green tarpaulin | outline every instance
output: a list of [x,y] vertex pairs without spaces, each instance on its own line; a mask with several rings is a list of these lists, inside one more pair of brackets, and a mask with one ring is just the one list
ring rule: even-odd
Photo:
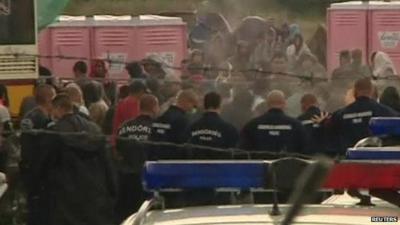
[[38,26],[38,30],[40,30],[44,28],[48,25],[52,23],[57,16],[62,13],[62,12],[69,1],[70,0],[36,0],[37,2],[37,12]]

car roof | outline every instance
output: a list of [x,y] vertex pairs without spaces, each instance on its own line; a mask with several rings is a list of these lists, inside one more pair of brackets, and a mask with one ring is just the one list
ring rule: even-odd
[[[143,224],[148,225],[154,224],[161,225],[188,225],[211,224],[235,225],[242,224],[276,224],[282,221],[285,213],[290,207],[290,205],[281,205],[282,216],[271,216],[268,214],[272,209],[272,205],[231,205],[227,206],[217,206],[191,207],[179,209],[160,210],[156,210],[149,212]],[[294,224],[334,224],[339,225],[343,224],[350,225],[371,224],[371,216],[377,216],[382,217],[389,216],[400,217],[400,210],[396,207],[386,203],[374,197],[373,202],[377,207],[362,207],[356,206],[357,200],[352,198],[347,195],[340,196],[333,196],[320,205],[309,205],[305,206],[301,214],[295,220]],[[128,219],[133,220],[134,216]]]

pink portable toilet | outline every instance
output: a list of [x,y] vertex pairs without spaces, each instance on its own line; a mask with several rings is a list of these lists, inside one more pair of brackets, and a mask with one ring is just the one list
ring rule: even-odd
[[39,45],[40,55],[53,56],[50,58],[41,58],[41,64],[49,68],[55,76],[63,78],[72,78],[73,74],[72,70],[75,63],[80,60],[85,61],[91,57],[90,34],[91,24],[86,17],[78,17],[60,16],[56,23],[51,25],[40,33]]
[[166,63],[171,66],[180,66],[181,61],[184,59],[187,53],[187,32],[186,27],[181,27],[182,22],[173,17],[165,17],[159,16],[148,15],[144,16],[139,16],[139,24],[137,32],[138,43],[142,43],[136,47],[138,47],[139,58],[144,58],[153,55],[159,55],[164,61]]
[[371,12],[369,17],[370,21],[369,20],[370,27],[368,40],[369,42],[369,53],[370,57],[374,51],[382,51],[388,54],[393,62],[398,72],[400,72],[400,2],[374,2],[370,7]]
[[51,42],[50,29],[45,29],[38,34],[38,40],[39,38],[38,44],[40,55],[43,57],[39,58],[39,64],[48,68],[51,68],[51,59],[44,56],[50,56],[51,54]]
[[365,55],[367,52],[367,18],[368,6],[361,2],[347,2],[345,3],[340,3],[332,4],[327,13],[328,34],[327,59],[328,60],[327,65],[328,73],[331,74],[334,69],[339,66],[339,53],[343,50],[361,49],[365,60]]
[[125,64],[131,61],[137,61],[141,60],[147,56],[156,54],[162,57],[165,63],[172,67],[175,66],[180,66],[180,62],[187,56],[187,40],[186,25],[181,18],[154,16],[140,16],[136,17],[126,16],[115,16],[99,15],[91,17],[79,17],[61,16],[56,23],[41,32],[40,39],[40,55],[63,56],[67,56],[63,58],[57,58],[43,59],[42,64],[52,70],[55,75],[62,78],[73,78],[72,69],[75,62],[82,59],[88,63],[89,68],[92,59],[103,59],[108,62],[109,76],[113,79],[125,79],[129,77],[125,69]]
[[339,64],[339,52],[342,50],[352,50],[357,48],[362,50],[364,62],[370,64],[370,57],[373,52],[378,51],[386,52],[391,58],[398,71],[400,67],[400,2],[390,2],[374,1],[368,2],[353,1],[349,2],[331,4],[327,14],[328,33],[327,66],[330,74]]
[[150,55],[159,55],[165,63],[172,67],[179,66],[181,61],[186,57],[187,51],[187,42],[186,25],[181,18],[156,16],[152,15],[145,15],[136,17],[124,16],[120,17],[110,16],[94,16],[94,37],[93,42],[94,48],[94,57],[106,59],[110,59],[109,72],[111,78],[119,79],[128,77],[124,63],[141,60]]
[[125,69],[125,64],[131,60],[137,60],[137,47],[136,28],[134,23],[132,22],[133,18],[130,16],[117,16],[99,15],[93,17],[93,38],[91,43],[93,48],[93,58],[100,59],[104,59],[108,61],[108,70],[110,78],[128,78]]

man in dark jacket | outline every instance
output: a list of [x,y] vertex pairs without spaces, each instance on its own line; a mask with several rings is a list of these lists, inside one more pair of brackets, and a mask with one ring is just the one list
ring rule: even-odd
[[153,129],[151,140],[156,141],[163,142],[167,142],[179,144],[185,142],[187,136],[186,132],[189,124],[188,119],[186,115],[187,112],[191,112],[197,105],[197,96],[193,91],[189,90],[185,90],[180,93],[177,98],[177,103],[169,108],[169,109],[154,122],[152,127]]
[[[187,130],[189,126],[189,121],[187,117],[186,113],[194,110],[198,103],[197,100],[197,95],[191,90],[186,90],[178,93],[177,101],[176,105],[172,105],[169,109],[154,122],[152,126],[152,132],[150,140],[157,142],[165,142],[177,144],[182,144],[188,139]],[[180,158],[185,157],[180,153],[178,153],[179,149],[164,146],[166,147],[154,148],[155,151],[157,148],[157,154],[152,151],[149,153],[151,158],[155,157],[158,158]]]
[[285,97],[283,92],[276,90],[270,92],[267,98],[267,105],[269,109],[267,113],[250,121],[242,130],[241,145],[242,148],[247,150],[276,152],[285,151],[290,152],[305,153],[307,138],[306,132],[300,121],[287,116],[283,111],[286,105]]
[[[340,142],[335,143],[338,148],[334,150],[336,155],[343,155],[346,153],[347,149],[353,147],[356,143],[364,138],[371,136],[369,128],[369,122],[372,117],[394,117],[399,115],[390,108],[380,104],[374,100],[372,98],[374,91],[374,86],[369,78],[358,79],[354,86],[355,102],[342,109],[336,111],[329,120],[329,115],[325,115],[320,117],[315,117],[314,121],[317,121],[323,124],[324,128],[328,130],[333,130],[340,135]],[[362,194],[356,190],[349,190],[348,193],[352,196],[361,199],[360,204],[370,204],[370,197]]]
[[105,225],[109,225],[113,224],[113,204],[116,193],[115,180],[115,175],[111,165],[111,159],[106,150],[106,142],[105,137],[101,135],[100,128],[95,124],[74,113],[71,99],[67,95],[61,94],[55,97],[52,102],[53,109],[52,114],[56,122],[49,130],[55,132],[46,134],[46,137],[40,147],[38,154],[39,159],[34,167],[35,177],[42,180],[47,199],[48,206],[47,210],[48,216],[46,224],[53,225],[96,224]]
[[121,222],[129,216],[132,212],[136,212],[145,199],[145,194],[142,185],[141,178],[142,170],[145,159],[144,146],[140,141],[148,141],[151,134],[152,124],[160,110],[158,100],[154,95],[144,94],[140,100],[140,113],[137,118],[124,123],[118,132],[117,147],[117,151],[121,157],[121,159],[118,164],[119,176],[119,195],[116,207],[116,214],[118,214],[118,222]]
[[301,109],[303,113],[297,118],[300,122],[301,121],[307,133],[309,140],[309,145],[307,148],[307,153],[311,154],[315,153],[322,152],[324,147],[323,136],[320,131],[319,124],[312,122],[312,118],[321,114],[321,110],[318,107],[318,101],[315,95],[311,94],[305,94],[301,100]]
[[121,137],[131,138],[138,141],[147,141],[151,134],[151,130],[152,124],[154,120],[158,114],[160,109],[158,99],[153,95],[146,94],[141,97],[140,102],[140,112],[139,116],[135,119],[127,121],[122,125],[118,131],[118,136]]
[[44,213],[45,203],[45,199],[42,198],[43,191],[42,190],[42,183],[39,179],[35,179],[33,175],[33,164],[35,164],[37,159],[37,152],[40,147],[40,140],[43,135],[31,133],[26,133],[33,129],[37,130],[46,129],[51,121],[50,111],[52,107],[51,103],[52,99],[55,95],[55,90],[51,85],[43,84],[36,87],[34,96],[35,101],[38,105],[34,109],[27,113],[21,121],[20,126],[23,131],[21,138],[21,156],[20,169],[22,178],[27,191],[28,215],[28,225],[39,225],[44,223],[47,219]]
[[205,112],[200,119],[195,122],[190,126],[188,134],[190,135],[188,142],[193,144],[219,148],[230,148],[235,147],[239,138],[238,132],[234,126],[226,122],[219,116],[221,109],[221,104],[222,100],[220,95],[214,92],[210,92],[204,96],[204,106]]
[[391,117],[399,115],[396,112],[388,107],[381,104],[372,99],[374,88],[373,84],[369,78],[365,78],[357,81],[354,86],[355,93],[355,102],[342,109],[339,110],[333,114],[331,119],[328,123],[339,133],[341,134],[342,146],[339,154],[344,154],[348,147],[352,147],[360,140],[371,135],[369,128],[369,122],[372,117]]

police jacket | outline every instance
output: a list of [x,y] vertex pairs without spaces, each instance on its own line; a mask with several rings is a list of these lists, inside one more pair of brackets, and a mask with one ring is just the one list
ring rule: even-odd
[[[187,131],[189,125],[189,121],[186,115],[185,111],[175,106],[172,106],[152,124],[152,131],[150,140],[154,142],[163,142],[175,144],[182,144],[186,141],[188,136]],[[146,157],[150,160],[164,160],[187,159],[187,154],[186,156],[187,150],[182,146],[175,146],[165,145],[164,143],[160,143],[157,145],[152,146],[150,145],[146,147]]]
[[121,159],[118,163],[118,167],[119,171],[129,173],[136,173],[140,174],[146,157],[146,151],[147,144],[142,142],[149,140],[151,133],[152,126],[153,120],[150,116],[144,115],[140,115],[135,119],[125,122],[118,131],[118,137],[123,137],[117,139],[117,143],[116,148],[119,155]]
[[195,122],[190,126],[188,134],[190,135],[188,142],[193,144],[206,146],[220,148],[230,148],[235,147],[237,143],[239,138],[239,134],[234,126],[224,121],[217,113],[213,112],[206,112],[200,119]]
[[397,116],[396,112],[388,107],[380,104],[373,100],[367,97],[358,97],[355,102],[342,109],[339,110],[333,114],[330,122],[332,127],[340,134],[342,143],[342,147],[341,151],[345,151],[348,147],[353,147],[358,141],[371,135],[369,128],[369,122],[372,117],[388,117]]
[[187,138],[186,132],[189,125],[189,121],[184,110],[181,109],[176,106],[171,106],[166,112],[157,119],[155,121],[152,125],[152,129],[151,140],[161,142],[167,142],[179,144],[185,142]]
[[307,136],[305,130],[300,121],[285,115],[283,111],[279,109],[271,109],[263,115],[252,120],[247,124],[244,127],[241,134],[241,146],[243,149],[257,151],[266,151],[277,152],[282,151],[304,153],[307,140]]
[[151,134],[151,129],[153,121],[153,120],[150,116],[146,115],[141,115],[136,118],[137,119],[130,120],[124,123],[123,124],[118,131],[118,136],[121,137],[125,137],[134,139],[138,141],[147,141],[149,138]]
[[313,154],[312,153],[322,152],[324,147],[324,134],[325,133],[321,132],[320,125],[313,122],[312,119],[315,116],[319,116],[321,112],[321,111],[318,107],[314,106],[312,106],[306,111],[297,118],[301,122],[304,127],[308,137],[308,142],[307,153]]

